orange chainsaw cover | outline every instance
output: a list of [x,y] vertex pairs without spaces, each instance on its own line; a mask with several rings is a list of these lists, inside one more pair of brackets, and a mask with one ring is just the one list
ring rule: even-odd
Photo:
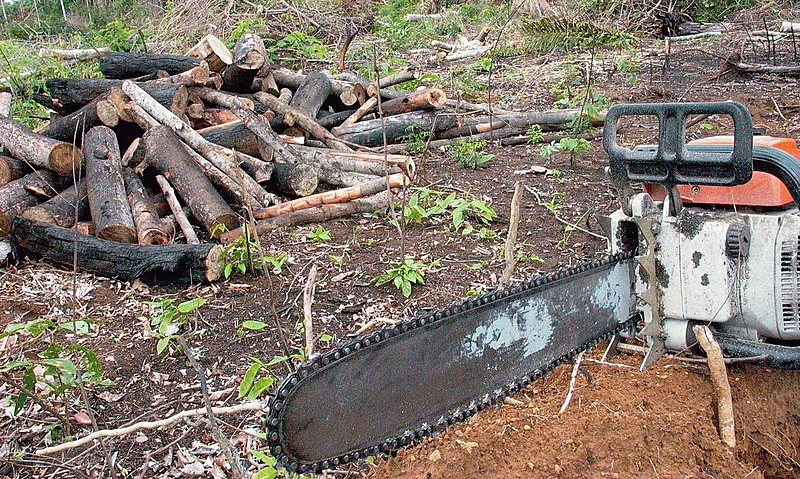
[[[682,200],[686,204],[730,205],[745,206],[778,207],[793,203],[793,198],[783,183],[775,176],[764,172],[754,171],[751,180],[745,184],[731,187],[691,185],[681,185],[677,187]],[[800,161],[800,152],[794,139],[765,136],[754,136],[753,146],[773,147],[784,151],[796,158]],[[733,136],[715,136],[691,141],[689,145],[733,145]],[[643,184],[645,191],[657,201],[663,200],[666,195],[666,189],[660,184]]]

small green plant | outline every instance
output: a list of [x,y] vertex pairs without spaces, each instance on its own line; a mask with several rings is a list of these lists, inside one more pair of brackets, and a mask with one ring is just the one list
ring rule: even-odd
[[563,184],[566,183],[565,175],[564,171],[557,169],[548,169],[546,173],[547,176],[550,176],[556,179],[559,184]]
[[231,31],[228,42],[226,42],[228,47],[232,48],[242,35],[249,33],[254,33],[262,31],[267,31],[269,27],[268,27],[263,18],[256,15],[251,15],[238,22],[235,27]]
[[[249,270],[256,271],[263,271],[264,265],[271,265],[273,274],[281,274],[283,266],[289,259],[288,253],[280,253],[275,256],[269,255],[258,256],[258,245],[251,237],[246,222],[243,226],[243,234],[229,244],[225,246],[222,252],[225,258],[225,264],[223,268],[223,275],[227,279],[235,273],[245,275]],[[218,225],[216,232],[222,233],[226,231],[225,225]]]
[[527,139],[529,144],[534,144],[541,143],[544,138],[542,129],[539,124],[533,124],[527,129],[526,134]]
[[407,146],[406,151],[410,154],[415,155],[423,153],[427,150],[427,144],[430,137],[430,132],[425,130],[420,129],[417,125],[411,125],[406,129],[405,133],[406,134],[399,139]]
[[[42,396],[62,395],[83,385],[104,387],[114,384],[103,377],[102,364],[95,351],[83,345],[75,343],[63,344],[55,340],[57,332],[83,335],[90,333],[91,321],[86,319],[57,322],[41,318],[23,323],[10,323],[0,335],[0,339],[10,336],[27,334],[42,348],[39,352],[24,351],[18,359],[4,361],[0,368],[0,372],[11,374],[21,374],[21,383],[27,391],[18,391],[11,398],[15,415],[20,413],[30,397],[28,391],[42,391]],[[67,407],[71,402],[65,399],[62,403]]]
[[268,47],[267,50],[273,60],[278,60],[279,54],[287,54],[291,55],[296,59],[321,59],[326,57],[328,53],[327,49],[321,41],[314,36],[298,30],[292,32],[275,42],[274,46]]
[[553,194],[549,200],[542,203],[542,205],[546,207],[551,214],[556,215],[558,210],[562,205],[563,198],[565,197],[565,193],[561,192],[558,192]]
[[539,154],[544,159],[548,160],[552,159],[554,154],[560,151],[560,145],[553,140],[548,144],[543,145],[540,147]]
[[330,232],[321,226],[317,226],[315,230],[307,234],[306,237],[314,243],[318,243],[327,241],[331,241],[332,238]]
[[[172,342],[178,335],[182,333],[181,329],[189,323],[192,314],[206,303],[205,298],[196,298],[175,304],[176,300],[173,298],[162,298],[157,300],[144,303],[153,307],[150,324],[155,336],[159,338],[156,347],[157,354],[161,354],[168,348],[173,348]],[[189,336],[202,334],[203,330],[192,329]]]
[[139,38],[134,29],[130,28],[120,19],[116,19],[97,31],[95,40],[97,44],[106,45],[113,51],[131,51]]
[[424,277],[428,266],[421,262],[415,260],[411,257],[406,257],[402,260],[390,261],[390,268],[378,276],[373,281],[377,287],[390,282],[407,298],[412,294],[412,286],[416,284],[420,285],[425,284]]
[[539,155],[548,160],[557,152],[568,152],[570,156],[570,166],[574,166],[574,161],[576,156],[588,151],[591,145],[587,140],[580,138],[576,138],[564,137],[557,144],[554,140],[550,144],[544,145],[540,148]]
[[523,21],[522,29],[528,35],[530,48],[539,53],[546,53],[554,50],[571,51],[578,49],[588,49],[603,46],[617,46],[628,47],[636,43],[636,37],[632,34],[593,22],[572,18],[546,16]]
[[490,161],[494,158],[494,155],[483,151],[486,145],[486,140],[468,139],[460,141],[454,145],[448,147],[448,151],[453,158],[464,167],[471,169],[478,169],[486,167]]
[[467,218],[474,218],[486,225],[496,218],[497,214],[489,204],[480,199],[467,199],[458,197],[455,193],[448,193],[427,188],[413,188],[408,203],[404,209],[404,220],[406,224],[415,223],[421,223],[425,220],[449,214],[453,229],[457,231],[465,225]]

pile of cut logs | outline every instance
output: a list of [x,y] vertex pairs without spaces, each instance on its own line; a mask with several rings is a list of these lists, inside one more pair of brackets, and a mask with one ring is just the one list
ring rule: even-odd
[[10,94],[0,94],[0,239],[19,249],[17,255],[28,253],[83,270],[124,279],[179,280],[201,282],[217,280],[224,264],[223,246],[242,236],[244,224],[251,235],[262,235],[276,228],[326,220],[359,212],[379,210],[388,204],[390,190],[410,185],[414,175],[414,160],[403,153],[402,140],[412,126],[430,133],[430,146],[451,143],[465,136],[501,138],[524,133],[532,124],[540,124],[544,131],[561,129],[578,114],[574,111],[518,113],[448,100],[442,89],[398,90],[390,87],[419,78],[414,70],[405,70],[374,82],[355,74],[297,73],[271,66],[261,37],[245,33],[231,50],[212,35],[204,38],[184,55],[105,53],[99,60],[104,79],[51,79],[46,83],[49,93],[36,99],[57,114],[43,127],[33,132],[10,118]]

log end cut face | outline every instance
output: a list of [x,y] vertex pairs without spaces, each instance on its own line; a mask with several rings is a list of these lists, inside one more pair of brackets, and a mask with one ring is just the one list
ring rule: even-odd
[[81,149],[69,143],[60,143],[51,150],[49,160],[51,170],[61,175],[70,175],[75,171],[79,171],[81,167],[83,155]]

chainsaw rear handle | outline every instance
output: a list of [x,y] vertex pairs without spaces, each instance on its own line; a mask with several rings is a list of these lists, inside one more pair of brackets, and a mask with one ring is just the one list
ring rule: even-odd
[[[610,158],[611,174],[616,181],[658,183],[669,187],[680,184],[723,186],[732,186],[745,183],[751,179],[753,167],[752,156],[753,145],[752,132],[752,119],[749,112],[742,104],[734,102],[700,102],[696,103],[659,103],[619,104],[611,107],[606,116],[603,135],[604,147]],[[731,116],[734,124],[734,139],[732,152],[708,152],[687,149],[685,142],[685,123],[689,115],[720,114]],[[656,116],[659,122],[658,147],[654,150],[632,150],[619,145],[616,138],[620,119],[626,116]]]

